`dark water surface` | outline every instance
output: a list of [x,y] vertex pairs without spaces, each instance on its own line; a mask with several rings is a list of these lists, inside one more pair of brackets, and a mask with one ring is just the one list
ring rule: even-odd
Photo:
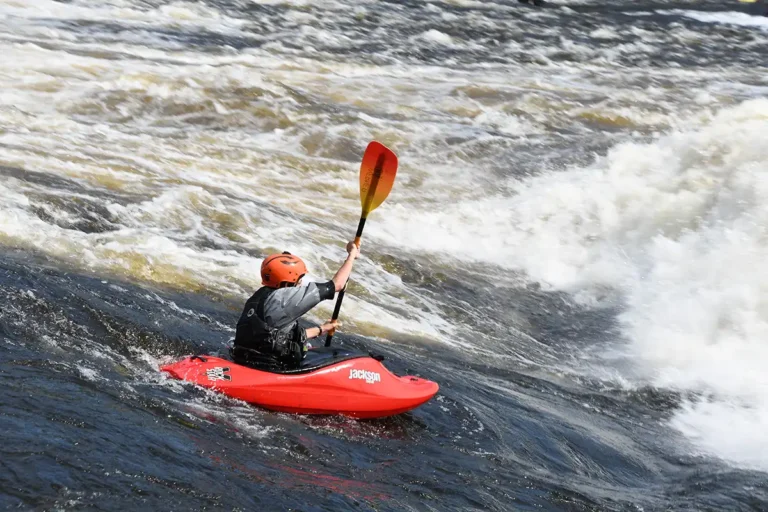
[[[159,376],[155,362],[194,353],[218,351],[231,334],[219,322],[234,323],[236,304],[217,303],[193,294],[175,294],[56,269],[17,253],[4,255],[1,273],[3,358],[0,364],[4,392],[0,412],[2,432],[2,505],[7,508],[124,510],[128,509],[403,510],[562,510],[761,509],[768,498],[764,475],[731,469],[712,461],[670,454],[669,440],[659,439],[659,427],[677,398],[648,388],[631,393],[600,389],[599,382],[570,383],[551,375],[515,371],[515,365],[497,365],[451,351],[412,347],[407,344],[366,342],[365,346],[386,354],[388,367],[397,373],[414,372],[441,383],[440,396],[418,410],[394,418],[368,421],[293,416],[268,412]],[[555,346],[569,344],[566,337],[544,317],[531,323]],[[344,345],[363,346],[359,339],[342,336]],[[570,318],[588,323],[576,310]]]

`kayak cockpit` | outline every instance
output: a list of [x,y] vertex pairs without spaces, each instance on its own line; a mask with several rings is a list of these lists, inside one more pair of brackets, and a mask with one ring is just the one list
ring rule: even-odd
[[[277,367],[273,364],[261,364],[257,361],[250,361],[246,366],[257,370],[275,374],[292,375],[301,374],[318,370],[330,365],[349,360],[358,358],[369,357],[379,361],[383,361],[385,357],[378,355],[337,347],[317,347],[309,350],[298,366],[294,367]],[[230,348],[230,357],[234,360],[238,360],[234,357],[233,348]],[[194,356],[199,358],[208,356]]]

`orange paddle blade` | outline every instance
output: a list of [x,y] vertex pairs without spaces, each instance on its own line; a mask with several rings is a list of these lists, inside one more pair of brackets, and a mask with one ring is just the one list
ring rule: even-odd
[[398,160],[396,154],[382,144],[376,141],[371,141],[367,147],[362,160],[360,172],[360,192],[362,208],[362,217],[366,217],[386,199],[392,189],[398,166]]

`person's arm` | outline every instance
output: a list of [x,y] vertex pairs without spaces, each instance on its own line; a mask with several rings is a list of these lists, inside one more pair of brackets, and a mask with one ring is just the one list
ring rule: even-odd
[[340,292],[344,287],[351,273],[355,259],[359,258],[360,251],[354,242],[349,242],[346,248],[348,256],[341,268],[337,272],[332,279],[336,292]]
[[274,291],[266,300],[264,307],[264,321],[272,328],[281,329],[296,322],[299,318],[313,308],[322,301],[333,299],[335,293],[333,281],[328,281],[323,283],[311,283],[306,286],[280,288]]
[[[346,249],[348,253],[348,256],[341,268],[337,272],[332,279],[333,284],[336,292],[342,291],[351,273],[352,268],[354,264],[354,260],[358,258],[360,253],[359,249],[352,240],[347,245]],[[337,320],[331,320],[319,326],[308,328],[305,332],[307,339],[318,337],[337,328],[341,325]]]
[[333,320],[325,323],[319,326],[307,328],[305,332],[306,334],[306,338],[309,339],[317,337],[339,327],[341,324],[337,320]]
[[[349,254],[346,260],[332,280],[325,283],[312,283],[305,287],[297,287],[281,288],[272,293],[265,304],[265,320],[271,326],[280,327],[289,325],[322,301],[332,299],[335,293],[342,290],[351,272],[354,261],[359,255],[359,250],[353,242],[348,242],[346,249]],[[306,338],[313,338],[329,331],[336,327],[335,323],[328,322],[318,327],[313,327],[305,330]]]

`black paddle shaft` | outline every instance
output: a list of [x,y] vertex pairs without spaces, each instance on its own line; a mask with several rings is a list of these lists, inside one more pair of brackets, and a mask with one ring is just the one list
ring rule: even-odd
[[[369,212],[371,204],[373,200],[377,186],[382,174],[385,157],[384,153],[378,157],[371,177],[368,190],[363,205],[363,214],[360,219],[355,237],[355,243],[359,246],[360,241],[366,221],[366,216]],[[332,317],[332,321],[338,319],[340,312],[341,305],[343,300],[348,282],[348,279],[344,287],[339,293]],[[332,332],[328,332],[324,346],[330,347],[333,336]]]

